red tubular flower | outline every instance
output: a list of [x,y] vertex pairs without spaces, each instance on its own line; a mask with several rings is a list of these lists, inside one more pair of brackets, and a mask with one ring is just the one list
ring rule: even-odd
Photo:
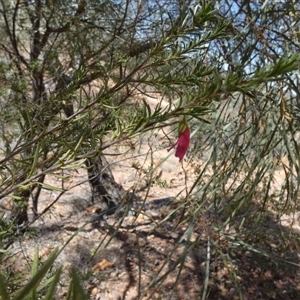
[[175,157],[178,157],[180,162],[182,161],[189,147],[190,141],[190,130],[188,126],[186,125],[184,130],[180,133],[177,142],[168,149],[167,150],[169,151],[175,147],[176,146],[177,146],[175,154]]

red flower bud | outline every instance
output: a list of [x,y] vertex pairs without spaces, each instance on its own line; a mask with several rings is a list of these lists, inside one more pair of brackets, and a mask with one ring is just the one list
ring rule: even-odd
[[175,157],[178,157],[180,162],[182,161],[189,147],[190,141],[190,131],[188,126],[186,126],[184,130],[180,133],[177,142],[168,149],[167,150],[169,151],[175,147],[176,146],[177,146],[175,154]]

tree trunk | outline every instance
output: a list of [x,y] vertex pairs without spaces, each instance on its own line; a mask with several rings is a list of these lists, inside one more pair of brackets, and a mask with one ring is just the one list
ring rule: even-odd
[[88,172],[89,183],[91,188],[92,196],[92,200],[94,204],[100,205],[102,209],[107,210],[107,214],[114,213],[126,198],[127,193],[121,185],[116,182],[111,171],[109,164],[103,155],[96,157],[87,159],[86,164]]

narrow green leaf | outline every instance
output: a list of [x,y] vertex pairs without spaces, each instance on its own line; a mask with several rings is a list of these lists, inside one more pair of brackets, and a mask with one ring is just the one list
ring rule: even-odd
[[8,293],[7,289],[6,288],[6,283],[3,275],[1,273],[0,276],[0,296],[1,300],[8,300],[10,299]]
[[[34,257],[32,264],[31,273],[31,278],[32,278],[36,275],[38,271],[39,259],[39,248],[37,244],[36,247]],[[37,299],[36,287],[34,286],[31,292],[31,298],[32,300]]]
[[39,182],[36,183],[41,186],[45,189],[52,191],[54,191],[63,192],[64,190],[58,187],[57,187],[47,184]]
[[68,287],[68,291],[66,296],[66,300],[71,300],[73,288],[74,283],[73,280],[70,280],[69,286]]
[[35,275],[19,292],[12,300],[24,300],[27,295],[32,291],[45,276],[49,270],[53,265],[54,262],[57,257],[58,251],[58,249],[55,249],[49,257],[41,268]]
[[88,299],[87,295],[86,295],[82,286],[79,278],[75,270],[72,270],[71,277],[72,277],[73,285],[73,300],[81,300]]
[[30,178],[36,170],[36,166],[37,166],[38,159],[40,156],[40,145],[41,144],[37,143],[34,155],[32,164],[30,172],[28,174],[27,178]]
[[44,299],[45,300],[52,300],[53,298],[54,293],[56,289],[62,271],[62,267],[60,267],[51,278],[51,283],[49,287],[46,295]]

